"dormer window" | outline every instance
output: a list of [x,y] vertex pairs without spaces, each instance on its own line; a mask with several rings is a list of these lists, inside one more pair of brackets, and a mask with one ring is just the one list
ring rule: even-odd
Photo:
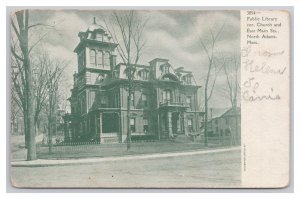
[[142,70],[138,72],[138,75],[141,80],[148,80],[149,72],[146,70]]
[[105,33],[105,35],[103,35],[103,40],[104,42],[108,42],[109,40],[108,41],[108,37]]
[[103,35],[99,33],[96,33],[96,40],[101,41],[103,40]]
[[191,78],[193,77],[189,74],[183,77],[183,79],[184,83],[188,85],[192,84],[191,83]]
[[169,65],[165,64],[163,66],[162,64],[160,68],[162,72],[162,74],[165,74],[169,73]]

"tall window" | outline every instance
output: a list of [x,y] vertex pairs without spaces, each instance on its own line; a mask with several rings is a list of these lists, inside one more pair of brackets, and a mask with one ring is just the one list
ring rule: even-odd
[[134,96],[135,96],[133,92],[129,95],[131,95],[130,102],[130,106],[134,107],[135,105],[134,101],[135,103]]
[[103,66],[103,56],[102,51],[98,51],[97,54],[97,66]]
[[130,118],[130,126],[131,132],[134,132],[132,133],[136,132],[135,123],[135,118]]
[[90,93],[89,100],[89,109],[93,106],[95,99],[96,92],[95,91],[91,91]]
[[90,64],[94,66],[95,66],[96,62],[96,51],[92,49],[91,51],[90,49]]
[[193,122],[191,118],[187,120],[188,124],[188,131],[191,132],[193,131]]
[[191,96],[186,96],[186,102],[188,105],[190,109],[191,107]]
[[164,90],[162,94],[162,101],[165,102],[172,101],[172,99],[171,90]]
[[148,133],[149,128],[148,124],[148,120],[149,119],[145,118],[143,120],[143,131],[144,133]]
[[142,101],[143,107],[147,107],[148,106],[147,95],[146,94],[142,94],[141,99],[142,97]]
[[105,52],[104,55],[104,65],[106,66],[110,66],[110,56],[109,52]]

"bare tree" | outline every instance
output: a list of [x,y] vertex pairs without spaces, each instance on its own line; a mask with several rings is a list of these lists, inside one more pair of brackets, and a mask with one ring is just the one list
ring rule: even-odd
[[136,66],[142,54],[142,52],[145,46],[146,42],[143,38],[144,29],[148,20],[144,19],[135,11],[129,10],[131,11],[117,11],[113,12],[110,26],[106,23],[107,28],[112,37],[113,41],[119,44],[117,48],[119,54],[121,58],[126,66],[125,72],[126,72],[128,82],[127,86],[128,90],[127,103],[127,150],[129,150],[131,146],[131,134],[130,121],[131,109],[130,107],[131,95],[134,89],[134,78],[136,70]]
[[201,44],[207,56],[208,60],[208,70],[206,76],[204,90],[204,107],[205,111],[204,126],[204,133],[205,141],[204,139],[205,146],[207,146],[208,138],[207,124],[208,122],[208,108],[209,110],[208,104],[210,99],[211,99],[214,89],[217,77],[219,73],[224,65],[224,64],[219,65],[216,60],[216,42],[217,42],[224,27],[225,23],[221,26],[221,27],[215,35],[211,28],[209,29],[210,35],[210,47],[209,44],[205,44],[204,40],[201,37],[200,40]]
[[[12,80],[16,93],[12,92],[12,98],[18,105],[22,110],[24,117],[25,139],[25,144],[27,148],[27,160],[32,160],[36,159],[36,150],[34,120],[35,116],[35,112],[33,84],[32,66],[30,54],[34,48],[42,41],[49,32],[48,30],[42,34],[36,34],[36,31],[30,34],[30,30],[34,29],[40,26],[54,27],[41,23],[29,24],[29,10],[20,10],[13,14],[11,19],[12,35],[11,39],[12,67],[16,71],[12,70]],[[33,36],[36,40],[29,39]]]
[[52,144],[53,130],[53,123],[57,121],[53,118],[56,118],[56,109],[58,105],[59,85],[62,75],[63,72],[65,67],[63,62],[57,61],[52,60],[50,65],[47,69],[46,74],[47,80],[46,78],[47,85],[46,83],[47,89],[47,107],[46,107],[48,122],[48,137],[49,153],[53,152],[52,151],[52,147],[53,143]]
[[224,71],[226,78],[226,86],[223,90],[226,97],[230,100],[232,109],[237,107],[237,98],[240,92],[240,88],[239,75],[240,65],[238,60],[240,60],[238,56],[235,54],[227,61],[223,61],[226,63],[224,67]]
[[25,134],[27,140],[28,146],[27,144],[28,151],[27,156],[27,160],[32,160],[36,159],[36,146],[35,142],[34,121],[34,103],[33,99],[34,97],[32,88],[33,86],[32,76],[32,72],[29,54],[33,46],[29,47],[28,36],[28,32],[30,28],[29,23],[29,14],[28,10],[23,10],[15,13],[17,21],[17,26],[12,19],[12,26],[16,36],[18,40],[18,45],[21,51],[18,55],[17,49],[16,51],[15,45],[12,45],[11,50],[13,56],[14,56],[16,64],[21,69],[20,71],[24,72],[21,78],[23,82],[24,88],[22,93],[23,101],[22,106],[24,114]]
[[[16,129],[18,133],[18,127],[19,127],[18,123],[18,119],[23,116],[21,115],[23,114],[20,108],[16,103],[14,100],[11,103],[11,118],[10,116],[11,120],[11,133],[16,133],[15,131]],[[17,126],[17,130],[16,128]]]
[[239,55],[238,57],[235,53],[232,57],[233,58],[229,58],[225,61],[224,59],[225,66],[224,64],[224,71],[226,78],[226,87],[221,89],[223,92],[224,96],[225,96],[229,99],[231,103],[231,107],[236,115],[235,116],[235,128],[234,128],[236,132],[232,134],[230,131],[231,135],[231,143],[235,144],[239,143],[240,136],[239,138],[238,133],[238,116],[237,118],[238,113],[237,106],[237,102],[240,91],[240,83],[239,78],[240,62],[237,60],[240,60]]
[[39,125],[40,119],[39,117],[41,112],[46,104],[46,101],[48,93],[48,83],[47,75],[51,62],[50,60],[47,52],[42,52],[38,57],[37,55],[37,59],[33,64],[33,78],[34,82],[33,86],[34,86],[35,106],[34,118],[35,128],[35,133],[37,136],[38,130],[39,132]]

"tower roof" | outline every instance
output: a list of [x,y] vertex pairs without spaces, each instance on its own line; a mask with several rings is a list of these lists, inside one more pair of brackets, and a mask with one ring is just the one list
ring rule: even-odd
[[96,30],[103,30],[101,31],[106,32],[105,28],[102,26],[96,23],[96,19],[94,16],[93,21],[93,23],[88,27],[87,31],[91,31],[92,32]]
[[113,41],[111,41],[111,36],[102,25],[97,24],[95,16],[93,19],[93,23],[89,26],[85,32],[79,32],[78,35],[80,39],[80,41],[76,48],[75,47],[74,52],[76,52],[83,47],[88,43],[103,45],[110,47],[112,49],[116,48],[117,44],[113,43]]

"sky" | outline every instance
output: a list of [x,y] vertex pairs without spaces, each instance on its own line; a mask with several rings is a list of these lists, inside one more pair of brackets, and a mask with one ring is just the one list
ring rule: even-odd
[[[154,58],[163,58],[168,59],[170,64],[175,68],[182,67],[193,72],[197,84],[202,87],[199,91],[202,98],[205,78],[208,66],[208,58],[201,44],[200,39],[209,47],[211,43],[210,34],[210,28],[213,33],[217,33],[224,23],[224,27],[216,44],[216,56],[223,55],[227,57],[240,54],[240,18],[239,11],[225,11],[175,10],[148,10],[143,11],[139,11],[139,15],[148,19],[148,22],[145,28],[144,37],[147,42],[139,64],[146,64]],[[54,25],[54,29],[46,27],[38,27],[32,30],[35,35],[42,35],[45,30],[49,32],[36,49],[46,49],[52,57],[67,61],[69,64],[66,70],[64,85],[66,96],[70,96],[70,89],[72,88],[74,71],[77,71],[77,59],[76,55],[73,51],[79,41],[78,32],[86,30],[93,21],[94,16],[98,24],[105,26],[103,21],[111,15],[111,11],[107,10],[30,10],[30,23],[40,23]],[[214,92],[210,102],[210,107],[230,107],[230,102],[220,90],[226,86],[226,81],[225,74],[221,71],[218,76]],[[122,62],[119,58],[117,61]]]

